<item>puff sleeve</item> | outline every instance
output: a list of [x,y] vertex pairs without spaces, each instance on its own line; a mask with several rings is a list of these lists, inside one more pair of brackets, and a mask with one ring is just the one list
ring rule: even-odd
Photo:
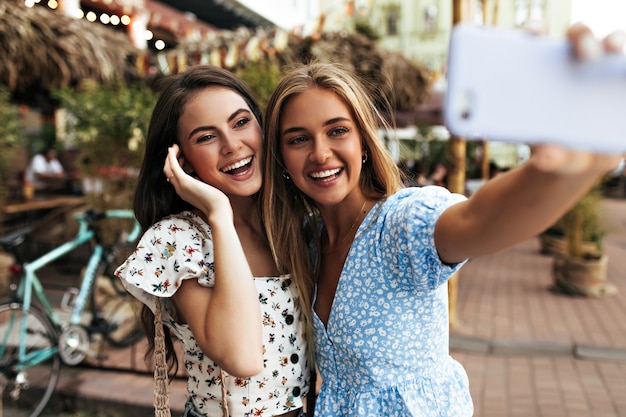
[[121,266],[117,268],[115,275],[120,278],[129,292],[141,300],[150,304],[149,300],[154,296],[163,297],[171,297],[180,286],[183,280],[190,279],[196,279],[202,286],[213,287],[215,278],[214,271],[213,248],[209,227],[201,218],[190,212],[185,212],[167,217],[156,223],[144,233],[134,251]]
[[386,229],[389,233],[384,237],[384,247],[393,255],[385,258],[392,263],[387,266],[396,272],[400,279],[406,281],[419,290],[432,290],[447,281],[465,262],[449,265],[442,263],[437,252],[434,240],[434,230],[436,222],[443,211],[450,206],[466,199],[464,195],[452,193],[444,187],[434,186],[413,187],[402,190],[396,194],[385,217]]

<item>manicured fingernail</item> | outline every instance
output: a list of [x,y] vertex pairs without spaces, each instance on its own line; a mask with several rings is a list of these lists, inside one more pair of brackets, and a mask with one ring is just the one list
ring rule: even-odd
[[599,58],[602,54],[602,49],[600,44],[596,38],[591,34],[587,34],[582,36],[578,43],[578,48],[581,56],[579,57],[586,59],[594,59]]
[[626,42],[626,34],[622,31],[617,31],[610,34],[606,39],[608,45],[612,51],[618,51],[623,50]]

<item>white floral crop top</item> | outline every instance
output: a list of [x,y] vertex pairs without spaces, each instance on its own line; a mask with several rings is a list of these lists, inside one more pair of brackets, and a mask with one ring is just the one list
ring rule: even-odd
[[[276,416],[302,407],[302,399],[308,391],[309,367],[303,331],[302,316],[295,283],[286,276],[254,278],[258,290],[262,316],[265,367],[261,373],[251,378],[226,377],[229,412],[234,416]],[[209,226],[198,216],[188,211],[162,219],[143,235],[133,254],[117,269],[116,274],[121,279],[128,291],[154,311],[156,297],[171,297],[185,279],[196,279],[202,286],[213,287],[214,280],[213,248]],[[187,325],[178,323],[173,303],[168,299],[164,304],[163,320],[184,346],[184,365],[189,375],[188,390],[197,410],[210,417],[221,417],[221,385],[220,368],[201,351]],[[205,239],[197,227],[204,227],[210,239]]]

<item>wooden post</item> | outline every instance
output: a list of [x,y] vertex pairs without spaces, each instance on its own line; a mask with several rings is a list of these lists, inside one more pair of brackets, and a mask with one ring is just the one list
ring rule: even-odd
[[490,171],[489,167],[490,165],[489,146],[488,142],[484,139],[481,143],[482,160],[481,161],[481,178],[487,180],[490,178]]
[[[451,137],[449,141],[448,150],[449,157],[451,164],[448,176],[448,181],[447,185],[449,190],[456,193],[464,194],[465,190],[466,152],[466,143],[464,139],[456,137]],[[460,327],[458,318],[457,309],[458,287],[459,271],[448,281],[449,305],[449,324],[451,329]]]
[[497,26],[498,22],[499,6],[499,0],[494,0],[493,13],[492,25],[495,26]]
[[[465,193],[466,161],[466,141],[462,138],[452,136],[449,141],[448,150],[451,164],[448,176],[448,189],[452,192],[463,194]],[[458,272],[448,281],[449,303],[449,324],[451,329],[458,328],[459,324],[457,311],[458,281],[459,274]],[[453,0],[453,25],[466,21],[471,20],[471,10],[472,0]]]

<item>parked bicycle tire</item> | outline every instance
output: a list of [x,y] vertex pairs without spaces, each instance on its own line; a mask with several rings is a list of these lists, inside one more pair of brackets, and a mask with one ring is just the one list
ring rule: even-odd
[[52,352],[46,360],[41,363],[26,370],[28,374],[28,386],[21,386],[20,381],[22,375],[17,368],[20,325],[23,315],[23,303],[16,301],[7,301],[0,304],[0,388],[2,396],[2,411],[5,416],[14,416],[37,417],[44,410],[56,387],[59,377],[61,366],[61,361],[57,352],[58,346],[58,334],[50,319],[36,306],[31,304],[26,318],[27,324],[26,351],[27,356],[33,347],[38,350],[45,348]]

